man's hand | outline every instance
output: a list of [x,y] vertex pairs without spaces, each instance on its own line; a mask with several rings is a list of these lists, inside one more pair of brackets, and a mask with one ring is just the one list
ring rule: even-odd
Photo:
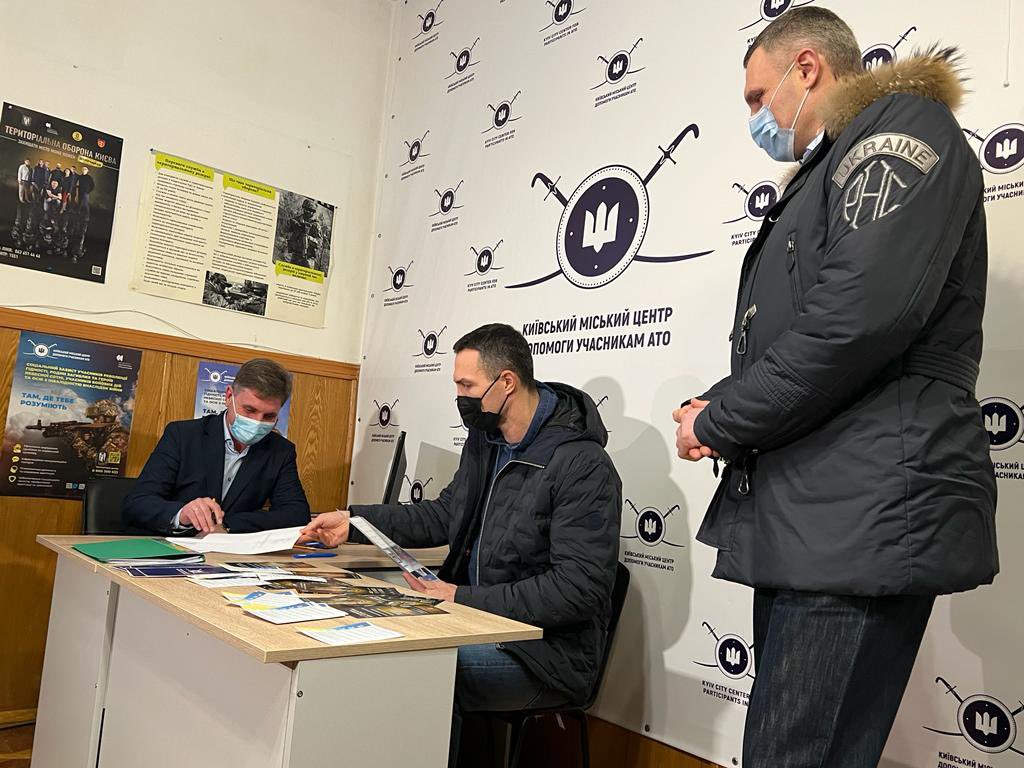
[[183,527],[190,526],[203,533],[215,532],[215,528],[222,528],[224,516],[223,510],[215,499],[207,497],[200,497],[188,503],[179,512],[179,525]]
[[336,510],[331,512],[322,513],[314,517],[311,522],[300,533],[300,542],[306,540],[317,540],[329,547],[335,547],[347,541],[349,536],[349,523],[350,513],[346,510]]
[[433,581],[423,581],[414,577],[403,571],[402,574],[405,580],[413,590],[444,601],[454,602],[457,586],[439,580]]
[[673,420],[679,424],[676,434],[676,445],[679,458],[690,461],[697,461],[703,458],[711,457],[718,458],[719,454],[709,447],[701,445],[693,430],[694,423],[701,410],[703,410],[710,402],[694,398],[689,403],[673,411]]

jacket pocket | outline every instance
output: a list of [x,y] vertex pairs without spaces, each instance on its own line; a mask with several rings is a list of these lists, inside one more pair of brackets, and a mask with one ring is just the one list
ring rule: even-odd
[[798,314],[804,313],[804,298],[799,271],[798,260],[798,255],[796,231],[787,234],[786,251],[786,268],[789,275],[790,288],[794,311]]
[[733,470],[733,465],[728,465],[724,472],[696,536],[698,541],[722,551],[731,551],[735,539],[737,523],[744,505],[748,504],[750,496],[741,495],[736,488],[741,476]]

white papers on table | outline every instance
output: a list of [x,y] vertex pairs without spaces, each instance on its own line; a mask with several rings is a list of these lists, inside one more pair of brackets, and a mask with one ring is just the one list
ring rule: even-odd
[[245,534],[207,534],[195,537],[168,537],[166,541],[195,552],[215,552],[240,555],[256,555],[290,549],[299,537],[302,527],[277,529]]
[[229,605],[242,607],[247,609],[252,608],[260,609],[281,607],[303,603],[302,598],[294,591],[278,593],[269,593],[261,590],[257,590],[246,594],[232,593],[228,592],[222,593],[227,600]]
[[231,571],[242,572],[251,572],[292,573],[287,569],[286,564],[276,562],[232,562],[218,563],[219,566]]
[[204,562],[204,558],[201,554],[192,556],[179,558],[128,558],[107,560],[106,564],[112,566],[134,566],[138,567],[147,566],[170,566],[200,564]]
[[368,622],[358,622],[360,623],[324,629],[299,630],[303,634],[328,645],[337,646],[391,639],[403,637],[401,633],[379,627]]
[[214,578],[186,577],[190,582],[206,588],[247,587],[254,587],[262,585],[265,583],[263,578],[258,576],[251,576],[232,574],[230,578]]
[[295,604],[277,607],[264,608],[248,607],[243,607],[246,613],[275,624],[282,624],[305,621],[313,621],[341,617],[348,614],[325,604],[300,602]]

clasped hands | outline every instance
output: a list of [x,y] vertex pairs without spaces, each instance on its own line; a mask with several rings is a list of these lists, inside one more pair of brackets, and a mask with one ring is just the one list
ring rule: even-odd
[[694,432],[694,424],[699,414],[710,402],[694,398],[688,403],[673,411],[673,420],[679,425],[676,432],[676,445],[679,458],[690,461],[698,461],[703,458],[719,458],[719,454],[710,447],[702,445]]

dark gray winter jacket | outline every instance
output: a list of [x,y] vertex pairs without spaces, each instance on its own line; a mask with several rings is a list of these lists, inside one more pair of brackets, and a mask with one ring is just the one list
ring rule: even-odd
[[[451,546],[450,553],[438,575],[444,580],[458,585],[456,602],[543,628],[543,639],[503,645],[540,679],[575,702],[583,702],[593,688],[604,649],[617,561],[621,507],[621,482],[605,449],[607,434],[593,400],[585,393],[563,384],[550,383],[558,398],[556,409],[527,448],[492,478],[497,448],[480,430],[470,429],[457,473],[437,499],[408,505],[351,506],[351,514],[363,516],[403,547]],[[480,536],[477,586],[470,586],[468,570],[472,544]],[[365,541],[353,530],[351,541]]]
[[731,460],[697,538],[719,550],[714,576],[754,586],[857,595],[952,593],[991,582],[998,571],[995,525],[996,485],[975,388],[981,354],[987,259],[982,171],[953,114],[964,92],[948,52],[924,54],[840,81],[828,102],[825,139],[808,158],[769,213],[743,262],[732,343],[732,374],[706,394],[712,401],[695,422],[696,437]]

